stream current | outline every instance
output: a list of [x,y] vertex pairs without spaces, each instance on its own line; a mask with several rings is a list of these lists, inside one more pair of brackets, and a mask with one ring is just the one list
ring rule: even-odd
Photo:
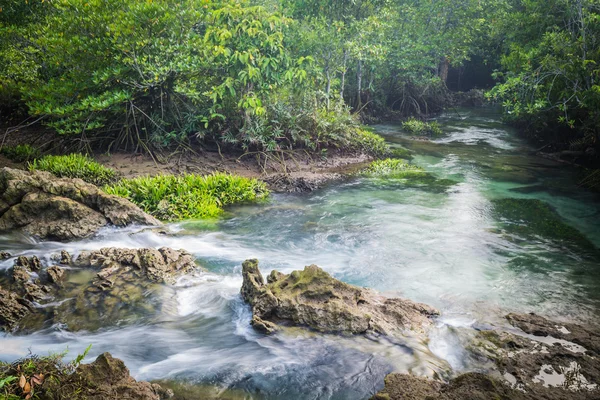
[[[226,217],[213,226],[190,222],[170,226],[177,234],[164,236],[147,230],[107,229],[92,239],[68,243],[40,242],[9,235],[0,237],[0,249],[18,255],[37,255],[48,260],[49,254],[65,249],[72,254],[103,247],[170,247],[190,251],[208,272],[181,278],[177,284],[159,291],[163,305],[157,313],[127,320],[89,332],[72,332],[59,325],[30,335],[0,335],[0,359],[10,361],[34,353],[40,355],[68,350],[67,360],[93,344],[86,362],[106,351],[123,360],[138,380],[170,379],[235,389],[242,399],[366,399],[383,387],[384,375],[395,371],[427,376],[449,376],[490,367],[469,354],[469,340],[476,330],[507,325],[502,316],[509,312],[535,312],[559,320],[582,322],[597,321],[600,314],[600,204],[596,195],[576,187],[572,169],[529,154],[531,150],[511,129],[501,124],[495,110],[454,110],[438,118],[445,135],[430,141],[410,140],[397,125],[383,124],[372,127],[394,146],[403,146],[415,152],[412,162],[439,177],[457,181],[447,189],[429,186],[409,187],[400,181],[360,178],[346,179],[309,194],[276,194],[269,203],[230,208]],[[316,263],[338,279],[379,291],[387,295],[407,298],[437,307],[442,312],[427,340],[418,337],[392,341],[381,337],[344,337],[291,329],[271,337],[254,332],[249,323],[252,314],[240,297],[242,260],[258,257],[263,275],[275,269],[286,273]],[[496,201],[508,198],[538,200],[548,203],[558,219],[581,232],[581,238],[558,237],[546,228],[547,214],[523,211],[528,219],[520,219]],[[0,269],[12,267],[12,259],[0,263]]]

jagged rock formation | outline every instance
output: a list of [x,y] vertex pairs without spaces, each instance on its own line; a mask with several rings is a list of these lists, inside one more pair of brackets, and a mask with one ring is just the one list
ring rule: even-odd
[[106,194],[98,188],[79,179],[58,178],[50,173],[43,171],[29,172],[5,167],[0,170],[0,231],[20,230],[24,233],[41,239],[64,240],[71,240],[90,236],[106,225],[125,226],[131,224],[160,225],[159,221],[144,212],[127,200],[113,195]]
[[[0,288],[0,329],[9,331],[20,330],[34,330],[57,323],[64,324],[71,330],[94,330],[109,322],[121,323],[139,315],[151,315],[160,304],[148,297],[148,291],[152,292],[159,283],[173,283],[177,277],[199,269],[192,256],[183,250],[175,250],[168,248],[153,249],[147,248],[138,249],[104,248],[97,251],[83,252],[73,261],[70,255],[64,251],[55,259],[60,264],[44,267],[37,257],[18,257],[15,261],[15,266],[4,276],[0,276],[0,282],[4,288]],[[51,306],[37,307],[36,304],[51,304]],[[64,266],[76,267],[69,270]]]
[[335,279],[316,265],[307,266],[303,271],[295,271],[288,275],[273,271],[265,282],[258,268],[258,260],[246,260],[243,264],[243,283],[241,291],[243,299],[252,306],[253,314],[252,325],[259,331],[270,333],[278,329],[278,324],[283,323],[305,326],[323,332],[335,332],[355,334],[365,333],[369,331],[389,335],[400,334],[405,330],[423,330],[431,324],[431,317],[439,314],[436,310],[426,305],[398,298],[387,298],[369,290],[347,284]]
[[506,317],[510,323],[528,333],[539,337],[541,341],[499,330],[483,331],[479,334],[480,343],[473,350],[479,354],[494,360],[498,371],[490,375],[471,373],[464,374],[446,383],[409,375],[396,373],[388,375],[385,380],[385,388],[374,396],[373,400],[415,400],[419,399],[444,400],[474,399],[529,400],[595,400],[600,398],[600,361],[597,357],[597,347],[599,335],[591,329],[575,324],[565,324],[551,321],[535,314],[510,314]]

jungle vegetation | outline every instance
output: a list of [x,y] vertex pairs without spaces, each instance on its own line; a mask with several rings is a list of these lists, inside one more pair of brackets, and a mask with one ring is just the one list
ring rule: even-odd
[[600,119],[600,46],[600,0],[142,0],[6,0],[0,10],[0,101],[3,121],[20,112],[63,135],[77,137],[83,145],[112,150],[150,151],[197,144],[232,151],[321,150],[329,148],[353,149],[383,155],[388,151],[377,136],[362,128],[361,122],[384,118],[416,118],[421,120],[453,103],[451,89],[489,88],[488,97],[502,105],[508,120],[523,127],[530,135],[547,137],[561,149],[583,153],[595,159]]

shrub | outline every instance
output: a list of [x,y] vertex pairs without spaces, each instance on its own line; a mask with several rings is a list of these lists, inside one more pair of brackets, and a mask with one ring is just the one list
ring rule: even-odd
[[160,219],[169,221],[215,217],[222,213],[224,206],[239,203],[257,201],[264,199],[268,196],[269,192],[265,184],[260,181],[223,173],[215,173],[204,176],[190,174],[177,176],[165,175],[124,179],[103,189],[108,193],[127,198],[148,213]]
[[11,160],[18,163],[23,162],[34,160],[40,156],[39,150],[35,148],[28,144],[21,144],[23,145],[11,146],[4,146],[0,151],[1,155],[2,154]]
[[443,133],[438,123],[434,121],[428,122],[421,121],[415,118],[411,118],[402,123],[402,128],[407,132],[416,135],[427,135],[438,136]]
[[384,138],[373,132],[359,128],[349,133],[349,148],[358,151],[376,156],[383,156],[389,153],[390,151],[389,147]]
[[29,170],[41,170],[50,172],[59,177],[74,178],[79,178],[89,183],[97,185],[103,185],[114,181],[116,175],[115,171],[100,164],[85,155],[75,153],[73,154],[58,156],[49,155],[33,161],[29,164]]

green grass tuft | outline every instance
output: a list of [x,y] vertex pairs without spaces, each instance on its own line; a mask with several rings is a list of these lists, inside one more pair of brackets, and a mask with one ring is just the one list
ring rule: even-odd
[[16,146],[4,146],[0,151],[1,155],[2,154],[14,162],[18,163],[22,162],[31,161],[39,157],[41,152],[37,149],[28,144],[21,144]]
[[249,202],[259,201],[268,197],[269,193],[265,183],[257,180],[224,173],[214,173],[204,176],[190,174],[177,176],[171,175],[163,175],[151,177],[141,177],[130,179],[124,179],[114,184],[105,186],[104,189],[106,193],[117,195],[128,199],[148,213],[162,220],[171,221],[218,217],[223,211],[223,207],[228,205]]
[[29,163],[29,169],[46,171],[50,172],[59,177],[72,178],[79,178],[89,183],[97,185],[104,185],[114,181],[116,176],[115,171],[100,164],[85,155],[75,153],[70,155],[58,156],[48,155]]
[[414,135],[424,135],[439,136],[443,133],[438,123],[434,121],[430,122],[426,122],[419,120],[415,118],[411,118],[402,123],[402,128],[407,132]]
[[418,177],[420,178],[427,174],[422,168],[408,163],[401,159],[394,159],[389,158],[373,161],[367,168],[362,171],[362,175],[372,177],[407,179]]

